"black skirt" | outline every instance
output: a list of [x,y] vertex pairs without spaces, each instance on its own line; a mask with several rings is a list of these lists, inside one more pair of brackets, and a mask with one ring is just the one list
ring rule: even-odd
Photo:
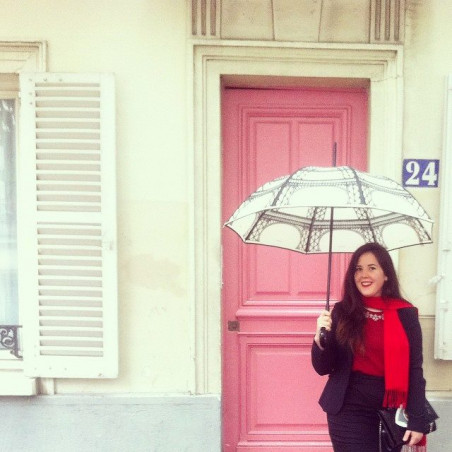
[[334,452],[379,452],[379,422],[377,411],[381,408],[385,391],[384,384],[384,378],[367,375],[357,372],[352,372],[350,379],[343,406],[339,413],[334,415],[327,414],[329,432],[333,446]]

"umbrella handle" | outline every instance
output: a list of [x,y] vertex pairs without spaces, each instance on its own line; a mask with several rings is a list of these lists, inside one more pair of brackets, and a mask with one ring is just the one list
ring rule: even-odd
[[320,344],[323,349],[326,348],[327,342],[327,331],[325,327],[321,327],[319,334],[319,342]]

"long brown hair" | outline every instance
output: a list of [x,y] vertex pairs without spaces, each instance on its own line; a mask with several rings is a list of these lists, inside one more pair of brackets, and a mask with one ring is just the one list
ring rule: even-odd
[[339,343],[343,345],[347,345],[355,352],[364,350],[363,329],[365,321],[363,300],[354,279],[359,258],[364,254],[368,252],[372,253],[377,260],[387,278],[382,287],[382,298],[391,298],[402,299],[397,276],[391,257],[386,249],[378,243],[367,243],[358,248],[353,254],[345,276],[343,290],[343,297],[342,302],[338,306],[338,323],[336,333],[336,337]]

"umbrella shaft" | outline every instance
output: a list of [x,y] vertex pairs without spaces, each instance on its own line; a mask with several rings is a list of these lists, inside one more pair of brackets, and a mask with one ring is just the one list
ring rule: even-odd
[[[327,287],[326,310],[329,310],[330,292],[331,273],[332,257],[332,247],[333,229],[333,225],[334,209],[335,208],[331,207],[330,221],[329,228],[329,243],[328,264]],[[333,149],[333,157],[332,166],[336,168],[337,150],[337,144],[338,143],[334,142]]]
[[326,310],[329,310],[330,292],[331,278],[332,256],[332,249],[333,231],[334,209],[332,206],[330,215],[329,236],[329,244],[328,263],[327,286],[326,306]]

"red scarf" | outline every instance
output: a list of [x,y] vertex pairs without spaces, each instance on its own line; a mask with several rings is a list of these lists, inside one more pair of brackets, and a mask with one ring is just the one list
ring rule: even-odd
[[[402,324],[399,318],[397,310],[401,308],[412,307],[411,303],[398,299],[384,299],[380,297],[364,297],[364,306],[376,309],[383,311],[384,317],[384,324],[383,328],[384,342],[385,396],[384,394],[383,406],[390,408],[398,408],[401,404],[405,408],[407,403],[409,379],[409,342]],[[404,451],[419,451],[426,450],[426,437],[424,436],[420,442],[411,448],[404,446]]]
[[384,315],[384,358],[385,380],[385,394],[383,404],[384,407],[393,408],[397,408],[401,405],[406,406],[408,393],[409,375],[409,345],[407,337],[398,315],[397,310],[401,308],[410,307],[409,303],[402,300],[394,299],[386,299],[384,300],[380,297],[365,297],[364,302],[365,306],[383,311]]

